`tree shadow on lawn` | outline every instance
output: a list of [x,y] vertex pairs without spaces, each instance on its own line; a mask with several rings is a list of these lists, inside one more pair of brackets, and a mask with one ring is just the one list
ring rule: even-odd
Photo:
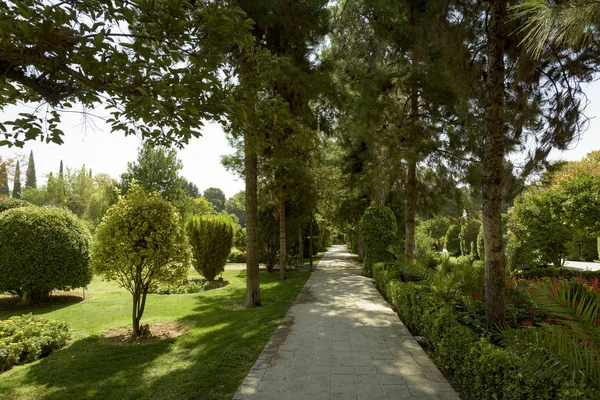
[[[191,330],[180,337],[143,345],[122,345],[102,342],[99,337],[92,337],[77,341],[64,350],[56,353],[29,368],[21,385],[44,386],[49,392],[36,394],[34,398],[55,399],[138,399],[143,398],[172,399],[230,399],[237,389],[304,284],[305,280],[300,277],[287,280],[282,284],[272,284],[262,288],[263,308],[245,309],[237,306],[245,299],[245,288],[234,288],[225,296],[199,296],[193,313],[178,320]],[[277,276],[261,276],[261,284],[275,283]],[[10,389],[8,395],[12,398],[19,398],[17,389]]]

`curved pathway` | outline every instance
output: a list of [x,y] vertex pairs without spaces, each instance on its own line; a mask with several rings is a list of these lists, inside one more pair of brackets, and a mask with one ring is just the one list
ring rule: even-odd
[[234,400],[254,399],[258,400],[281,399],[285,400],[302,399],[310,400],[329,399],[426,399],[459,400],[456,393],[372,284],[370,279],[361,276],[359,267],[353,262],[349,253],[343,246],[333,246],[324,256],[239,389]]

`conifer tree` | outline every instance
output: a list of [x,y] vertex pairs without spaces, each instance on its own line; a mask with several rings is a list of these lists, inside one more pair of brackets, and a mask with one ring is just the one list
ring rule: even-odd
[[5,199],[9,196],[10,193],[8,183],[8,177],[7,172],[6,165],[7,164],[3,163],[0,166],[0,200]]
[[20,174],[21,176],[20,169],[20,164],[18,160],[16,166],[15,170],[13,188],[13,192],[12,196],[16,199],[20,199],[21,197],[21,185]]
[[30,154],[27,168],[26,175],[25,188],[29,189],[32,188],[37,188],[37,183],[35,165],[33,153],[31,150]]

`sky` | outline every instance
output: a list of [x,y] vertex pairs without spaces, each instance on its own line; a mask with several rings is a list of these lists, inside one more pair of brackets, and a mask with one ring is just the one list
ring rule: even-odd
[[[0,147],[0,156],[7,157],[18,154],[27,155],[33,150],[36,166],[38,183],[45,184],[49,172],[57,172],[62,159],[67,167],[79,169],[83,165],[92,169],[93,173],[106,173],[117,179],[127,169],[127,163],[135,161],[141,140],[133,136],[126,137],[121,133],[110,133],[110,128],[101,121],[88,117],[84,125],[81,115],[66,113],[63,117],[64,144],[60,145],[37,142],[27,142],[23,149]],[[184,166],[181,172],[184,177],[198,186],[201,192],[210,187],[220,188],[228,198],[244,188],[244,180],[226,170],[221,163],[221,156],[234,153],[222,128],[216,124],[207,124],[202,137],[193,140],[183,149],[177,152]],[[549,158],[553,160],[560,159],[570,161],[580,159],[592,150],[600,150],[600,80],[584,88],[589,102],[585,113],[591,119],[587,131],[582,135],[581,140],[566,151],[553,151]],[[17,112],[25,110],[13,107],[0,112],[0,122],[14,117]],[[513,155],[510,159],[518,159],[518,155]]]

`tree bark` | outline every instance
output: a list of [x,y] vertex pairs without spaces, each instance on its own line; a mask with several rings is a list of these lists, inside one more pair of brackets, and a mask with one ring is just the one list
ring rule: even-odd
[[279,239],[280,243],[279,262],[279,276],[280,280],[285,280],[286,264],[286,250],[287,244],[286,240],[285,201],[284,192],[280,193],[279,204]]
[[133,294],[133,299],[132,322],[132,338],[135,339],[139,337],[140,329],[140,323],[139,325],[140,320],[138,316],[138,306],[140,299],[140,295],[136,287],[136,289]]
[[304,259],[303,254],[304,249],[303,246],[304,243],[303,239],[303,231],[304,233],[302,219],[300,219],[298,234],[298,243],[299,263],[300,267],[302,267],[304,263],[303,260]]
[[261,305],[260,288],[259,263],[258,224],[258,198],[257,189],[258,159],[253,135],[246,132],[244,139],[245,173],[245,183],[246,189],[245,193],[246,207],[246,226],[247,248],[246,250],[247,260],[246,296],[245,307],[248,308],[256,307]]
[[312,270],[313,266],[313,227],[314,219],[312,216],[310,221],[309,236],[309,257],[310,267]]
[[506,0],[490,0],[491,19],[488,31],[488,45],[489,57],[487,90],[488,98],[485,116],[485,127],[483,153],[482,217],[483,221],[485,260],[485,272],[486,328],[489,332],[504,322],[505,308],[504,296],[505,276],[505,264],[502,241],[501,208],[504,153],[504,101],[505,91],[504,87],[505,71],[504,61],[505,43],[507,35],[506,21],[507,17]]

